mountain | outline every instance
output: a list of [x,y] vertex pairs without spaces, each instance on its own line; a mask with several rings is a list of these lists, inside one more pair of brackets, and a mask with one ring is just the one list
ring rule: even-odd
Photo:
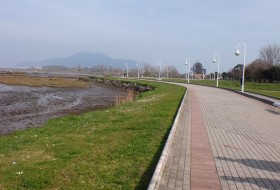
[[65,58],[57,58],[49,59],[41,61],[26,61],[16,66],[21,67],[32,67],[30,66],[36,67],[40,67],[54,65],[69,67],[69,68],[81,66],[79,67],[92,67],[98,65],[106,65],[111,66],[114,68],[123,68],[126,62],[127,63],[128,63],[129,68],[136,68],[136,63],[138,62],[134,60],[124,59],[115,59],[108,56],[104,54],[100,53],[85,52],[82,52],[75,54]]

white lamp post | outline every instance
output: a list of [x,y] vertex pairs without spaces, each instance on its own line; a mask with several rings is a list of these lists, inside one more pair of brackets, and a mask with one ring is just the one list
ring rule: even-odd
[[186,62],[185,65],[187,66],[188,64],[188,67],[187,76],[186,76],[188,80],[188,84],[189,82],[189,78],[190,70],[190,66],[191,62],[190,64],[190,59],[186,58]]
[[161,61],[158,61],[157,66],[159,66],[159,73],[158,78],[160,81],[161,76],[160,78],[161,66]]
[[126,68],[126,75],[128,79],[128,63],[125,64]]
[[192,66],[192,81],[194,78],[194,63]]
[[[220,54],[215,53],[217,54],[214,55],[213,63],[219,62],[217,63],[218,65],[217,78],[216,87],[218,87],[219,73],[220,57]],[[216,58],[216,57],[218,57],[217,61]]]
[[138,77],[139,79],[139,74],[140,62],[138,61],[136,65],[138,69]]
[[142,78],[145,78],[143,76],[144,70],[144,66],[142,65],[144,64],[140,65],[140,67],[142,74]]
[[202,68],[203,80],[204,80],[205,75],[204,68]]
[[239,56],[240,55],[239,46],[242,45],[244,46],[244,50],[243,57],[244,55],[243,60],[243,69],[242,80],[241,91],[243,94],[244,90],[244,85],[245,71],[245,66],[246,52],[246,44],[243,42],[242,42],[238,44],[236,53],[234,54],[237,56]]

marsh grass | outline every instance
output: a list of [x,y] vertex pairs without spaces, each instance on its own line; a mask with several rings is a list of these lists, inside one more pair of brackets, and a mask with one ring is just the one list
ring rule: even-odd
[[43,86],[52,87],[80,87],[84,88],[89,86],[89,83],[85,81],[79,80],[77,78],[49,77],[43,77],[29,76],[23,73],[10,73],[6,74],[0,74],[0,83],[2,83],[10,85],[19,85],[39,87]]
[[113,106],[118,106],[124,103],[132,102],[136,97],[138,94],[137,92],[132,89],[128,89],[127,92],[127,96],[123,97],[124,96],[116,96],[114,103],[113,101]]
[[43,128],[31,129],[24,131],[19,131],[7,136],[0,137],[0,189],[140,189],[146,189],[148,185],[158,160],[181,100],[185,91],[185,88],[173,85],[159,83],[145,82],[138,83],[148,83],[155,86],[155,90],[146,92],[141,94],[132,102],[125,103],[109,109],[100,111],[92,112],[77,116],[68,116],[61,118],[50,120]]

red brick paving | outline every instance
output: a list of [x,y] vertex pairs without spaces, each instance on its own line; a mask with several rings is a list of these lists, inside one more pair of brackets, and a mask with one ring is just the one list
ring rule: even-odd
[[187,98],[183,102],[183,107],[185,111],[180,117],[180,123],[176,132],[159,187],[160,190],[207,190],[211,189],[234,190],[261,190],[265,189],[280,190],[280,124],[280,115],[274,111],[274,107],[262,103],[239,95],[231,92],[219,89],[192,85],[188,85],[189,92]]
[[196,94],[193,90],[192,94],[191,119],[191,127],[192,125],[191,132],[191,179],[190,177],[191,182],[190,184],[192,190],[209,190],[211,189],[216,190],[220,190],[221,186],[220,182],[213,157],[206,129],[204,123],[201,111],[197,99]]

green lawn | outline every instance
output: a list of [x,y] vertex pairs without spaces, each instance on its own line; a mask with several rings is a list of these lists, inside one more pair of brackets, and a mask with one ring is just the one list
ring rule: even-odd
[[[255,93],[269,96],[277,98],[280,98],[280,84],[274,83],[259,83],[249,82],[245,82],[244,92],[251,92]],[[219,80],[219,87],[224,88],[236,90],[241,90],[240,84],[239,81],[235,81]],[[216,81],[212,80],[190,80],[191,85],[192,84],[195,84],[209,86],[216,86]],[[185,79],[162,79],[165,81],[183,83],[187,83],[187,80]]]
[[185,91],[183,87],[167,84],[139,81],[139,83],[151,84],[157,89],[140,94],[135,101],[105,110],[92,112],[76,116],[68,116],[61,118],[51,120],[42,128],[31,129],[24,131],[19,131],[7,136],[0,137],[0,189],[146,189],[149,183],[175,116],[181,100]]

